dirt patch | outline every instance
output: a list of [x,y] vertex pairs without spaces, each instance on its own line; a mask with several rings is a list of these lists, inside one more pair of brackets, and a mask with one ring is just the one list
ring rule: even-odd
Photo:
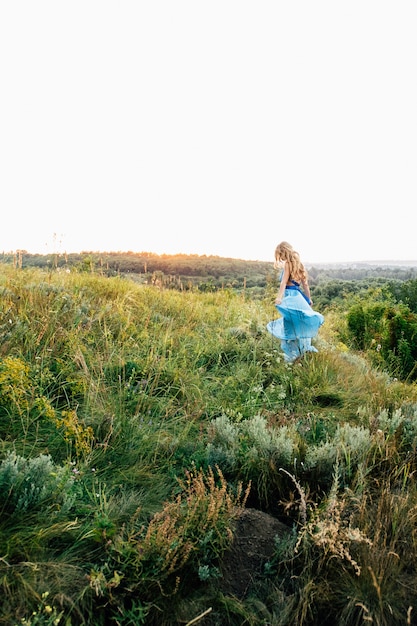
[[220,588],[224,594],[233,595],[240,599],[245,597],[252,584],[262,573],[264,564],[273,556],[275,545],[275,537],[284,538],[291,532],[290,528],[270,515],[255,509],[245,509],[235,522],[233,530],[234,538],[231,546],[222,559],[221,570]]

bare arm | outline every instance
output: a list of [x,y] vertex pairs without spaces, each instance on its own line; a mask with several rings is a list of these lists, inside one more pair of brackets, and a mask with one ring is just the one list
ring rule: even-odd
[[279,290],[277,296],[275,300],[275,304],[281,304],[284,294],[285,288],[288,282],[289,278],[289,268],[287,263],[285,263],[284,268],[281,279]]
[[311,306],[312,302],[309,286],[309,285],[307,280],[303,280],[301,284],[304,292],[307,297]]

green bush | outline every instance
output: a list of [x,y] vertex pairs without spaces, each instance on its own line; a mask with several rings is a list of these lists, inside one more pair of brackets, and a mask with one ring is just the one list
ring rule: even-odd
[[386,369],[393,375],[404,380],[408,379],[412,381],[417,378],[417,314],[413,313],[404,304],[393,305],[389,303],[364,301],[352,305],[347,312],[347,322],[348,342],[356,349],[368,352],[374,364]]

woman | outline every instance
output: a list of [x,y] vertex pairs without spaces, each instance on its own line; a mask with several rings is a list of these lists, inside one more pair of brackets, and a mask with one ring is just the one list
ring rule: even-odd
[[311,345],[311,339],[316,336],[319,328],[324,323],[324,317],[319,313],[314,311],[311,307],[312,303],[308,281],[307,271],[301,261],[299,255],[288,242],[283,241],[277,246],[275,252],[275,265],[283,267],[279,289],[275,304],[282,317],[270,322],[267,326],[268,331],[281,340],[281,347],[284,353],[285,362],[293,362],[307,352],[317,352],[316,348]]

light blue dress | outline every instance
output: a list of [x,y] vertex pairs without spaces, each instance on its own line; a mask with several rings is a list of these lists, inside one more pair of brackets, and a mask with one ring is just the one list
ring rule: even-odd
[[286,362],[292,362],[307,352],[317,352],[317,350],[311,343],[311,339],[316,336],[320,327],[324,321],[324,316],[313,310],[300,290],[295,287],[285,288],[284,296],[280,305],[275,305],[282,317],[267,323],[267,330],[274,336],[281,340],[281,347],[284,354],[284,358]]

